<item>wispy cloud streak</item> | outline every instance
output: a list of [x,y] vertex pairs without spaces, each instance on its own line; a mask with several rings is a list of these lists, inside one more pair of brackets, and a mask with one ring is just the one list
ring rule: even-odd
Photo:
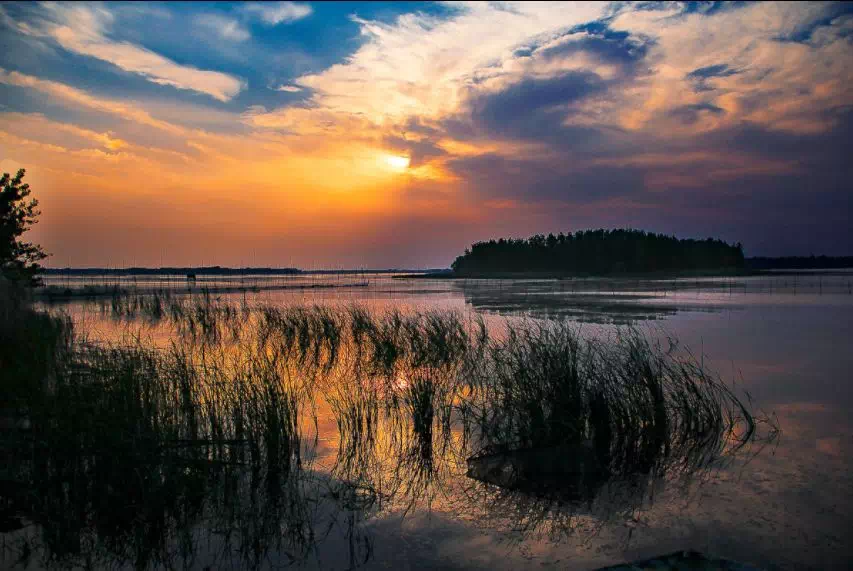
[[[46,7],[50,17],[39,33],[51,37],[63,48],[74,53],[91,57],[110,63],[125,71],[143,76],[151,82],[176,88],[206,94],[220,101],[228,101],[245,88],[247,82],[235,76],[220,72],[199,69],[191,66],[179,64],[164,56],[131,42],[110,39],[107,33],[116,17],[104,6],[71,3],[67,4],[47,3]],[[246,32],[238,26],[227,26],[219,31],[232,39],[245,38]]]
[[300,3],[285,1],[279,2],[251,2],[244,5],[243,10],[250,14],[257,15],[263,23],[273,26],[281,24],[294,22],[310,16],[313,10],[309,4]]

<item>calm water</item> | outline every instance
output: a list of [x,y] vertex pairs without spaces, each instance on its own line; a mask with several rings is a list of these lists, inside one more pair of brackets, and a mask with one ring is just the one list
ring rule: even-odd
[[[433,503],[403,514],[392,509],[378,511],[359,526],[373,543],[365,568],[480,568],[513,569],[521,567],[587,569],[681,549],[695,549],[773,569],[847,569],[853,565],[853,392],[850,384],[853,367],[853,272],[803,273],[750,277],[671,280],[399,280],[390,275],[269,277],[257,278],[258,292],[217,294],[224,299],[251,304],[361,304],[373,310],[438,308],[482,312],[496,328],[520,317],[576,320],[586,335],[605,335],[629,323],[659,337],[674,336],[740,391],[748,391],[756,408],[775,413],[782,431],[780,439],[745,465],[737,463],[687,492],[663,489],[630,516],[555,540],[514,529],[512,517],[483,517],[489,511],[460,509],[460,491],[451,483]],[[116,339],[128,324],[115,321],[97,302],[76,302],[63,306],[93,339]],[[309,567],[347,568],[352,539],[332,531],[317,554],[304,564]],[[319,410],[320,441],[317,469],[330,465],[336,439],[334,420],[327,411]],[[186,287],[180,277],[164,281],[138,278],[136,287]],[[54,277],[53,285],[79,286],[93,281]],[[316,286],[311,289],[262,289],[267,286]],[[269,561],[271,567],[288,563],[281,553]],[[231,279],[209,281],[210,287],[233,285]],[[124,277],[122,287],[133,283]]]

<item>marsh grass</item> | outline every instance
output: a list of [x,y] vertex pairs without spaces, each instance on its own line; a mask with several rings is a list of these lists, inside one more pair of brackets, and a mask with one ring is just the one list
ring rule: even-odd
[[[199,542],[214,540],[223,546],[222,557],[238,557],[240,567],[257,568],[272,551],[294,559],[304,558],[314,547],[317,511],[332,486],[338,499],[346,496],[346,490],[311,473],[304,450],[310,450],[317,435],[305,434],[302,418],[312,414],[306,388],[288,372],[281,348],[273,344],[213,344],[208,337],[199,339],[178,337],[168,349],[153,348],[144,338],[130,338],[114,346],[77,346],[64,362],[56,363],[56,372],[30,401],[27,416],[31,429],[3,442],[9,446],[13,470],[4,476],[3,515],[14,519],[10,526],[42,530],[40,536],[21,532],[16,550],[22,558],[38,552],[47,564],[89,565],[93,561],[111,561],[140,568],[181,566],[199,556]],[[201,529],[209,532],[207,540],[200,537]]]
[[44,384],[56,374],[56,364],[62,362],[73,351],[73,325],[70,318],[64,314],[51,315],[41,312],[37,312],[11,298],[0,295],[0,386],[0,410],[25,405],[28,398],[40,391]]
[[314,396],[328,405],[336,419],[339,437],[337,461],[331,470],[334,476],[373,493],[375,501],[405,498],[409,504],[427,494],[437,475],[452,428],[453,403],[459,384],[459,371],[468,347],[468,338],[457,315],[424,314],[406,315],[395,311],[379,316],[370,315],[362,306],[337,309],[322,307],[265,308],[260,309],[260,336],[280,345],[303,377],[310,380]]
[[[216,362],[194,363],[188,355],[175,348],[166,355],[140,347],[84,350],[70,368],[57,376],[46,399],[30,411],[31,433],[24,443],[33,460],[20,462],[17,480],[30,484],[15,497],[18,511],[50,533],[43,538],[53,558],[92,557],[83,544],[92,532],[109,551],[111,556],[138,567],[170,564],[171,551],[184,549],[193,525],[215,515],[213,524],[218,530],[242,530],[243,551],[261,537],[252,527],[255,516],[283,507],[289,510],[299,502],[279,502],[281,496],[296,492],[289,477],[299,461],[295,398],[279,383],[265,383],[263,363],[252,362],[237,377],[221,378],[222,368],[207,378],[198,373]],[[257,504],[249,515],[231,509],[211,509],[212,503],[224,508],[234,508]],[[304,518],[291,511],[284,520],[298,527]],[[266,492],[264,502],[254,501],[261,485]],[[124,546],[134,546],[134,552],[127,552]],[[307,541],[298,534],[293,539]]]
[[[207,294],[177,297],[166,293],[139,300],[121,296],[103,308],[119,320],[148,319],[172,328],[171,344],[164,349],[139,336],[108,346],[71,342],[57,321],[42,335],[57,347],[28,402],[31,430],[3,441],[14,459],[3,495],[3,512],[40,533],[23,533],[19,553],[40,553],[48,561],[83,564],[95,557],[141,567],[182,565],[201,556],[204,532],[216,538],[220,562],[237,556],[240,567],[263,567],[273,552],[295,561],[316,553],[325,530],[341,528],[352,550],[352,565],[369,557],[372,547],[359,526],[362,519],[384,509],[406,511],[451,496],[461,513],[482,505],[525,532],[573,529],[576,506],[590,506],[617,482],[630,491],[602,511],[601,518],[629,513],[655,480],[686,480],[722,466],[760,440],[774,437],[776,426],[751,411],[734,392],[686,352],[652,343],[637,330],[623,330],[609,339],[587,339],[568,323],[547,321],[505,322],[507,335],[493,337],[481,318],[450,312],[372,312],[361,306],[270,306],[226,303]],[[317,408],[328,407],[336,422],[338,440],[335,458],[327,470],[314,470],[318,437]],[[464,494],[453,492],[464,474]]]
[[739,459],[748,458],[777,437],[779,427],[768,416],[752,412],[731,388],[670,339],[666,346],[653,342],[636,330],[624,329],[608,339],[582,338],[576,328],[563,322],[529,322],[490,346],[491,357],[480,371],[468,403],[472,437],[467,475],[477,482],[466,489],[468,505],[491,505],[491,510],[479,516],[482,521],[500,520],[524,535],[541,534],[556,538],[575,532],[582,522],[590,529],[590,513],[596,526],[629,519],[665,485],[686,489]]

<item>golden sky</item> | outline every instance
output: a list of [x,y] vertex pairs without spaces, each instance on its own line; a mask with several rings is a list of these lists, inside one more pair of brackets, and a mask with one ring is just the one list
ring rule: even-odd
[[853,103],[853,12],[836,3],[677,4],[645,5],[597,3],[469,3],[365,4],[249,3],[135,4],[43,2],[0,5],[0,26],[5,48],[0,58],[0,171],[12,172],[23,166],[44,214],[30,236],[52,253],[51,266],[257,265],[315,267],[445,267],[473,240],[617,225],[743,242],[748,254],[849,254],[853,248],[849,149]]

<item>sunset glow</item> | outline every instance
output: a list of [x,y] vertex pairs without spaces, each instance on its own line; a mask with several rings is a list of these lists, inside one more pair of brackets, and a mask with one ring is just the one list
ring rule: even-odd
[[749,255],[845,253],[853,248],[849,227],[851,164],[844,151],[853,132],[853,12],[847,5],[828,3],[661,4],[653,6],[595,3],[445,3],[365,5],[286,3],[263,4],[4,3],[0,8],[4,47],[0,59],[0,170],[11,173],[23,166],[41,204],[43,219],[30,236],[55,255],[46,263],[56,266],[240,263],[444,267],[472,241],[495,236],[626,226],[690,236],[715,236],[744,243]]
[[409,157],[403,156],[392,155],[388,155],[384,157],[385,162],[393,169],[399,171],[404,171],[408,168],[410,161]]

